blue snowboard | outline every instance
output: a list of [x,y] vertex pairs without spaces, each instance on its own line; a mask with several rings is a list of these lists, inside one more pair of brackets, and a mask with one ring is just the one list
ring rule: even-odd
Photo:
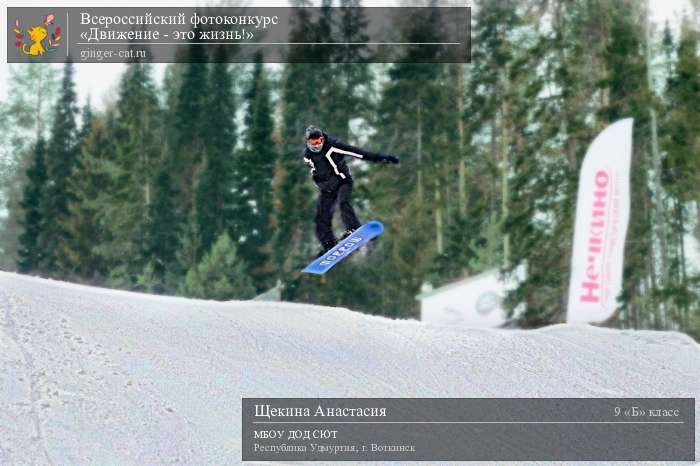
[[383,224],[378,221],[370,221],[358,229],[352,234],[339,242],[336,246],[307,266],[302,272],[317,274],[323,274],[332,268],[335,264],[339,263],[368,242],[382,233],[384,228]]

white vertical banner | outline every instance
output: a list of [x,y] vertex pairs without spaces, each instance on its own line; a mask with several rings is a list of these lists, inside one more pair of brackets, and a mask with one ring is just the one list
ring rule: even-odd
[[633,118],[620,120],[609,126],[596,137],[587,152],[581,168],[578,191],[567,317],[567,323],[601,322],[612,316],[617,304],[616,299],[622,288],[624,248],[630,209],[630,165],[631,161]]

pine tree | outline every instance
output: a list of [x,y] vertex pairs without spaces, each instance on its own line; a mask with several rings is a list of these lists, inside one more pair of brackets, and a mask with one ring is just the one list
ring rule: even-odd
[[178,102],[179,92],[181,88],[186,65],[185,63],[173,63],[166,65],[161,90],[161,98],[164,104],[164,112],[169,116],[164,123],[166,133],[165,141],[171,151],[178,147],[178,142],[179,134],[176,127],[181,124],[180,119],[176,117],[179,105]]
[[278,159],[276,145],[274,139],[274,123],[270,84],[261,55],[256,55],[253,72],[244,97],[247,105],[245,116],[245,130],[243,138],[244,144],[238,155],[236,173],[237,184],[236,203],[238,207],[236,222],[244,238],[234,236],[241,244],[240,255],[250,267],[250,273],[258,290],[262,290],[272,286],[271,266],[269,250],[272,233],[270,224],[272,212],[272,176]]
[[216,53],[215,63],[210,65],[207,88],[211,89],[206,107],[207,113],[215,117],[209,118],[210,124],[202,128],[206,143],[202,169],[196,185],[195,202],[195,213],[201,243],[199,247],[200,253],[207,251],[222,232],[226,230],[235,238],[243,233],[236,228],[237,221],[234,216],[233,193],[235,185],[233,151],[236,141],[235,115],[236,111],[232,76],[229,64],[225,62],[226,58],[224,47],[218,47]]
[[78,271],[82,263],[90,263],[89,254],[90,244],[100,240],[96,237],[91,237],[90,233],[96,233],[93,226],[96,222],[95,211],[84,212],[83,206],[91,201],[91,197],[81,198],[81,189],[92,182],[92,167],[86,169],[86,165],[91,165],[90,155],[85,153],[86,147],[92,142],[90,138],[95,120],[89,100],[82,109],[81,117],[82,123],[78,135],[79,155],[75,175],[69,181],[69,190],[71,194],[71,200],[68,206],[69,215],[62,221],[62,225],[68,233],[67,239],[61,245],[60,255],[63,263],[64,275],[70,277],[73,273],[85,278],[91,274]]
[[49,253],[42,242],[43,232],[46,227],[47,220],[44,210],[48,176],[45,163],[45,153],[46,149],[44,139],[40,136],[34,150],[34,156],[32,164],[27,172],[28,183],[25,188],[21,205],[24,215],[23,225],[24,230],[18,239],[20,244],[18,264],[20,272],[43,272],[42,268],[45,263],[45,256]]
[[[345,140],[350,140],[352,136],[349,125],[351,118],[363,118],[366,122],[370,121],[373,108],[371,104],[371,86],[373,79],[370,66],[368,62],[371,58],[371,53],[367,45],[346,45],[337,47],[334,56],[335,65],[333,72],[337,83],[338,97],[343,103],[343,112],[334,112],[342,118],[339,122],[339,127],[335,135]],[[338,29],[335,34],[337,42],[344,43],[361,43],[369,41],[367,29],[368,22],[359,0],[340,0],[341,11]]]
[[634,20],[640,12],[632,6],[615,4],[610,13],[610,41],[604,56],[608,75],[600,82],[609,97],[608,102],[600,110],[603,122],[610,123],[629,116],[635,117],[635,133],[631,172],[631,205],[635,206],[631,212],[625,248],[622,301],[624,314],[623,323],[638,329],[642,321],[651,313],[644,301],[644,296],[649,290],[646,258],[650,256],[652,235],[651,224],[652,201],[650,196],[648,176],[650,165],[647,159],[649,140],[645,135],[650,134],[647,108],[650,106],[650,96],[646,78],[646,62],[642,47],[643,30],[640,24]]
[[505,272],[510,273],[524,265],[528,274],[507,297],[511,317],[515,308],[521,307],[525,310],[518,316],[520,326],[533,327],[564,321],[566,311],[578,174],[586,150],[595,133],[587,120],[591,120],[590,97],[596,90],[590,70],[605,44],[593,36],[595,20],[608,14],[603,10],[587,8],[584,4],[559,1],[550,4],[551,9],[540,11],[541,17],[550,14],[553,20],[551,31],[521,22],[520,34],[510,37],[508,101],[504,108],[508,110],[508,138],[507,146],[510,162],[508,181],[508,213],[502,228],[511,238],[508,262]]
[[669,186],[674,196],[684,203],[696,199],[699,192],[698,183],[698,154],[700,150],[697,131],[700,126],[700,116],[697,111],[697,106],[700,101],[700,60],[697,55],[698,51],[698,41],[686,28],[677,48],[678,58],[673,73],[669,78],[667,85],[667,95],[670,102],[670,118],[667,125],[668,129],[666,167]]
[[106,209],[105,202],[112,202],[108,192],[110,180],[106,168],[111,152],[111,134],[104,117],[93,117],[90,108],[84,110],[84,124],[81,130],[81,152],[80,161],[75,174],[68,183],[71,197],[68,207],[69,213],[62,226],[69,232],[69,239],[62,244],[60,253],[64,270],[71,278],[100,284],[106,273],[105,262],[96,249],[105,239],[108,221],[104,214]]
[[671,206],[668,217],[669,223],[669,279],[660,293],[668,301],[670,313],[667,317],[671,321],[669,327],[687,330],[693,330],[693,308],[696,316],[700,313],[700,297],[697,292],[697,277],[692,277],[686,260],[685,239],[691,219],[690,207],[693,201],[700,206],[700,115],[698,111],[700,103],[700,58],[698,58],[698,34],[693,29],[690,22],[686,19],[681,30],[681,35],[677,48],[677,59],[675,65],[668,78],[666,92],[668,104],[665,120],[662,127],[662,144],[667,155],[663,161],[662,180],[671,198]]
[[106,240],[99,247],[99,252],[105,259],[110,269],[110,282],[113,286],[128,287],[135,282],[136,276],[152,258],[142,256],[141,239],[147,226],[149,208],[154,199],[153,184],[157,171],[169,161],[162,145],[163,136],[162,112],[159,105],[156,87],[152,77],[152,64],[130,63],[121,79],[114,123],[114,139],[111,146],[114,155],[105,167],[109,177],[109,184],[106,191],[107,197],[103,200],[105,225],[109,232]]
[[191,297],[221,300],[242,299],[251,299],[255,294],[255,289],[247,272],[245,263],[239,258],[236,247],[226,232],[223,232],[209,251],[203,258],[198,266],[189,271],[186,278],[186,292]]
[[[371,188],[368,201],[373,207],[373,213],[381,219],[392,234],[385,239],[387,260],[383,275],[393,280],[386,285],[397,291],[388,296],[382,307],[397,310],[407,316],[415,315],[417,309],[415,298],[437,252],[438,237],[442,234],[438,228],[445,198],[443,177],[456,135],[454,108],[449,102],[450,93],[446,85],[447,67],[441,64],[421,64],[416,62],[432,59],[439,51],[436,47],[406,47],[403,59],[407,62],[392,65],[388,72],[389,79],[383,87],[377,113],[377,139],[373,142],[384,151],[401,156],[401,168],[396,170],[373,167],[369,176]],[[437,14],[437,10],[431,10],[434,16],[417,15],[402,24],[401,39],[407,42],[437,42],[442,19]],[[406,219],[410,219],[410,225],[406,225]]]
[[[315,93],[316,99],[325,102],[339,102],[349,95],[344,93],[347,89],[343,81],[340,66],[334,59],[339,53],[342,46],[334,45],[313,45],[310,52],[305,55],[304,60],[314,63],[316,67],[323,67],[325,74],[334,78],[318,81]],[[308,41],[320,43],[337,43],[341,41],[338,35],[338,25],[333,14],[332,0],[322,0],[320,8],[313,11],[318,11],[318,17],[308,32],[309,36]],[[343,107],[342,111],[333,105],[319,105],[316,110],[318,119],[316,123],[327,133],[336,136],[347,134],[349,116],[348,112],[349,108]]]
[[[33,159],[33,151],[40,136],[47,140],[50,121],[52,117],[49,109],[58,93],[60,75],[54,65],[43,63],[26,63],[20,64],[8,65],[7,88],[7,101],[1,103],[0,128],[0,212],[4,212],[0,217],[0,268],[11,271],[16,265],[18,242],[23,214],[20,204],[27,181],[26,174]],[[31,79],[32,85],[27,85]]]
[[81,114],[81,125],[80,130],[78,136],[79,144],[83,144],[84,142],[89,136],[92,130],[92,126],[94,121],[94,116],[92,107],[89,99],[83,107]]
[[70,237],[68,232],[63,225],[69,216],[68,205],[73,200],[69,187],[70,180],[74,175],[79,163],[78,130],[76,119],[78,112],[74,80],[74,70],[73,65],[70,61],[65,64],[59,99],[56,104],[47,154],[48,189],[45,198],[45,212],[47,224],[42,240],[46,245],[48,253],[45,259],[45,270],[55,276],[61,276],[66,265],[59,253]]
[[[176,254],[178,269],[178,276],[183,279],[190,270],[196,268],[201,261],[203,254],[200,253],[200,241],[198,227],[193,212],[189,212],[182,226],[182,230],[178,237],[179,247]],[[178,293],[182,295],[187,295],[186,283],[182,280],[178,288]]]
[[184,211],[189,211],[194,209],[197,178],[199,176],[207,147],[207,137],[210,133],[209,128],[218,126],[222,118],[227,118],[231,115],[217,115],[209,112],[209,77],[206,50],[202,44],[193,44],[188,47],[188,62],[179,78],[180,84],[174,100],[175,112],[169,115],[173,133],[170,138],[174,141],[170,148],[173,152],[170,162],[172,173],[177,175],[177,187],[179,194],[178,200]]
[[148,285],[144,288],[150,292],[164,292],[177,290],[176,283],[179,273],[176,253],[180,245],[179,238],[182,222],[182,213],[176,204],[176,192],[174,188],[172,178],[167,168],[163,166],[154,176],[152,201],[148,206],[147,220],[144,226],[144,234],[142,240],[142,252],[145,264],[140,280],[140,285],[144,285],[145,277],[148,277]]

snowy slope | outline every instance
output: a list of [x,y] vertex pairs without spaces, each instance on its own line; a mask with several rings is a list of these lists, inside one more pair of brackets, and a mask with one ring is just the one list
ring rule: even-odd
[[[246,302],[224,303],[153,296],[88,287],[0,272],[0,464],[110,465],[135,464],[239,464],[241,397],[649,397],[700,397],[700,346],[679,333],[637,332],[562,325],[536,331],[475,330],[430,326],[412,321],[394,321],[335,308],[283,303]],[[696,452],[700,451],[700,433],[696,427]]]

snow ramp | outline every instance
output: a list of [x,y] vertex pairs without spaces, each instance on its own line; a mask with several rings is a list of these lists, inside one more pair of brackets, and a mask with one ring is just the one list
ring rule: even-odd
[[[677,332],[624,331],[582,326],[558,325],[534,331],[465,329],[374,317],[344,309],[287,303],[204,301],[117,291],[0,272],[0,465],[155,465],[168,464],[225,465],[241,463],[241,397],[685,397],[700,398],[700,346],[690,338]],[[696,459],[700,443],[696,425]]]

